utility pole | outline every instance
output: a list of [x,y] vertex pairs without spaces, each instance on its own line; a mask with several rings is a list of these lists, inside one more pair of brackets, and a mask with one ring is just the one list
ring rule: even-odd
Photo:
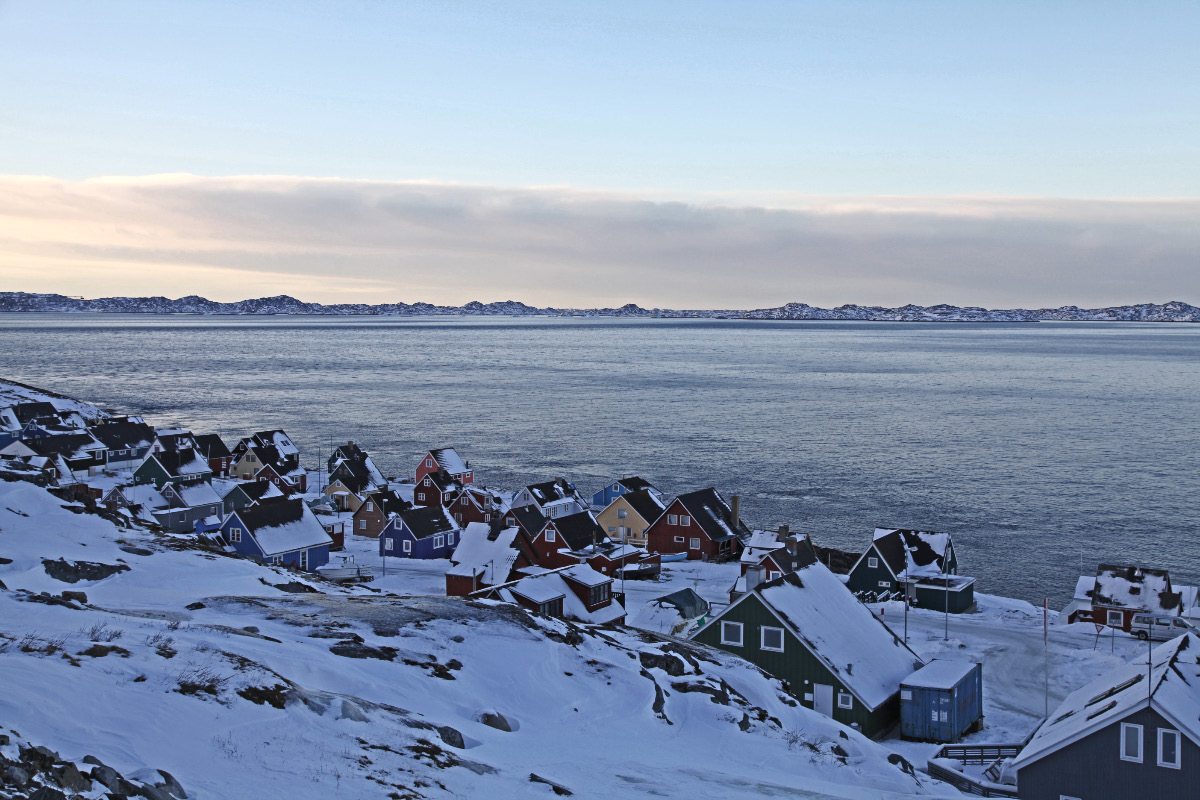
[[904,642],[907,646],[907,630],[908,626],[907,622],[908,618],[909,592],[909,570],[906,562],[904,577]]
[[1049,662],[1048,639],[1048,598],[1043,598],[1043,630],[1044,652],[1044,719],[1049,717],[1048,706]]

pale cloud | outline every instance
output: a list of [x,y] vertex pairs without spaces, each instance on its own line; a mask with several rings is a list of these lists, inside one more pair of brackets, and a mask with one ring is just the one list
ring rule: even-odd
[[1200,200],[1084,200],[1008,197],[821,197],[784,193],[746,193],[686,198],[587,191],[564,187],[513,188],[420,182],[363,181],[276,176],[206,177],[165,175],[75,181],[0,175],[0,289],[92,296],[201,294],[222,301],[282,292],[325,302],[520,300],[536,305],[599,306],[636,302],[647,307],[758,308],[793,300],[828,306],[849,302],[889,305],[942,302],[999,307],[1200,300]]

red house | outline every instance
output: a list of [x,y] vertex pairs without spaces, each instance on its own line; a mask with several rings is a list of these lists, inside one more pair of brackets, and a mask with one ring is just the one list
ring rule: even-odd
[[413,507],[392,489],[372,492],[352,515],[352,528],[354,535],[377,538],[392,517]]
[[751,532],[740,520],[740,498],[733,495],[732,504],[727,504],[714,487],[678,496],[647,530],[647,550],[663,554],[686,553],[689,560],[726,560],[740,555],[744,541],[750,540]]
[[446,472],[431,472],[422,476],[415,486],[413,505],[426,507],[437,505],[449,507],[454,499],[462,489],[462,485]]
[[482,589],[471,594],[475,598],[499,600],[515,604],[535,613],[592,624],[621,623],[625,619],[624,598],[618,593],[613,593],[612,579],[582,564],[538,573],[523,575],[505,583]]
[[507,508],[503,497],[499,491],[468,486],[462,489],[447,508],[461,526],[474,522],[489,523],[499,518]]
[[454,448],[441,448],[428,451],[418,464],[415,475],[415,483],[420,484],[425,476],[431,473],[444,472],[461,485],[468,485],[473,483],[473,472],[470,468],[468,463],[461,458]]
[[445,575],[447,596],[466,596],[482,589],[508,582],[516,576],[516,570],[532,566],[527,552],[522,546],[517,528],[501,528],[480,523],[471,523],[461,532],[458,543],[450,559],[452,565]]
[[206,434],[194,437],[198,452],[207,460],[214,477],[227,477],[234,461],[233,455],[218,434]]

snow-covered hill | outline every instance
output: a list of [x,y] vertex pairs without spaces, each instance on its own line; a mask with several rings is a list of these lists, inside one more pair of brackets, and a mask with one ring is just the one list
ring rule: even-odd
[[[909,771],[907,763],[883,747],[796,705],[773,679],[728,654],[626,628],[592,630],[527,614],[513,607],[438,597],[401,598],[365,588],[341,589],[186,544],[187,540],[121,529],[28,483],[0,484],[0,724],[89,771],[88,755],[126,775],[147,775],[150,768],[167,770],[195,798],[535,797],[567,792],[583,797],[713,797],[770,796],[878,798],[918,795],[956,796],[955,790]],[[86,599],[62,600],[62,592],[84,592]]]

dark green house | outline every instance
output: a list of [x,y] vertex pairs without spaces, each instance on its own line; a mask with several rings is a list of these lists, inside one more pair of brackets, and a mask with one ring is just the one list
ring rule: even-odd
[[958,577],[958,561],[950,534],[925,531],[877,528],[871,545],[850,570],[846,586],[854,593],[881,595],[904,592],[905,581],[909,584],[908,593],[918,607],[961,613],[974,607],[974,578]]
[[186,448],[178,450],[150,453],[134,472],[133,478],[136,484],[153,483],[160,490],[168,483],[176,484],[199,479],[210,481],[212,477],[212,471],[207,461],[192,448]]
[[817,562],[752,588],[693,635],[693,640],[735,653],[782,680],[800,703],[875,739],[899,722],[899,683],[923,665],[919,658],[824,566]]

